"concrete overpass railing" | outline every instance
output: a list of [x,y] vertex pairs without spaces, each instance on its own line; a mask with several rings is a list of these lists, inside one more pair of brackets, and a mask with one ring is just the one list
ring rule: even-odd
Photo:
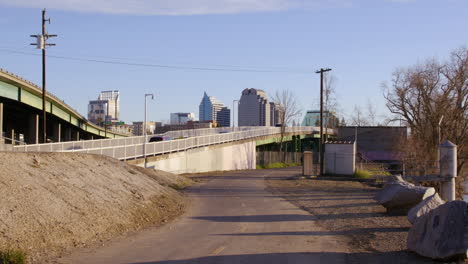
[[[121,160],[135,159],[145,156],[157,155],[188,150],[189,149],[241,140],[270,135],[280,134],[280,128],[276,127],[252,128],[253,127],[245,128],[237,128],[209,129],[202,131],[192,130],[192,132],[187,131],[174,131],[188,137],[173,140],[147,143],[149,136],[146,141],[141,137],[135,137],[116,139],[93,140],[45,144],[18,146],[13,147],[15,151],[34,152],[64,152],[87,153],[105,155]],[[286,127],[286,133],[312,133],[319,130],[315,127]],[[197,135],[205,133],[205,135]]]

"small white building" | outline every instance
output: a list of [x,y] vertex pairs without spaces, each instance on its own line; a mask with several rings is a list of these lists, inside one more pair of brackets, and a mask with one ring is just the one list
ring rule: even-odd
[[354,141],[330,141],[325,143],[325,151],[324,155],[325,171],[326,174],[347,175],[354,175],[355,171],[356,145]]

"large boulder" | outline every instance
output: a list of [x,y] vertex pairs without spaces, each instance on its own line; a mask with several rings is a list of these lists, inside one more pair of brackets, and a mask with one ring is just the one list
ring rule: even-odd
[[388,182],[380,192],[376,194],[375,199],[376,201],[387,209],[387,213],[393,214],[404,215],[413,207],[429,196],[435,194],[435,189],[431,187],[427,187],[417,186],[408,182],[404,181],[396,180],[398,181]]
[[468,203],[464,201],[453,201],[444,204],[419,217],[410,229],[407,242],[408,249],[417,253],[423,256],[442,260],[457,257],[467,258],[468,242]]
[[436,192],[434,195],[428,197],[422,201],[414,207],[409,210],[407,217],[409,222],[412,224],[416,221],[417,218],[428,213],[432,210],[445,203]]

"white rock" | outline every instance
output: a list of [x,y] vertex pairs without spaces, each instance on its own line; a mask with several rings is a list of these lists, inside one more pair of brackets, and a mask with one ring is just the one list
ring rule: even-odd
[[415,207],[411,208],[407,215],[408,221],[412,224],[415,222],[417,218],[428,213],[432,210],[445,203],[436,192],[434,195],[428,197],[415,206]]
[[413,225],[410,229],[407,242],[408,249],[417,253],[423,256],[441,260],[454,258],[459,256],[467,258],[468,242],[468,203],[464,201],[453,201],[444,204],[417,218]]
[[416,186],[412,184],[405,181],[395,181],[386,184],[382,190],[375,196],[375,200],[380,204],[386,208],[388,213],[397,214],[405,214],[413,207],[426,198],[434,194],[435,194],[435,189],[431,187]]

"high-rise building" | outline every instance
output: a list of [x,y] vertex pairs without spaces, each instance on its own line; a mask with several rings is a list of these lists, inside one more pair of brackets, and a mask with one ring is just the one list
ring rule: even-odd
[[228,107],[224,107],[217,113],[217,117],[216,122],[219,126],[224,127],[229,127],[230,125],[230,114],[231,112],[229,108]]
[[194,113],[183,113],[177,112],[179,113],[171,113],[170,116],[170,124],[173,125],[180,125],[185,124],[189,121],[194,121],[195,117]]
[[284,111],[280,104],[279,103],[271,102],[270,103],[270,122],[271,126],[276,126],[282,124],[282,119],[284,112]]
[[[199,106],[199,121],[213,121],[217,123],[222,126],[230,126],[230,110],[221,103],[217,101],[215,97],[209,96],[204,91],[204,95]],[[226,121],[226,113],[229,111]],[[219,113],[221,116],[218,118]]]
[[114,121],[118,121],[120,116],[120,109],[119,102],[120,100],[119,91],[102,91],[98,97],[98,100],[93,100],[89,102],[88,109],[88,120],[93,123],[100,125],[104,125],[103,124],[106,120],[108,123]]
[[239,101],[238,112],[238,122],[239,126],[271,126],[271,119],[270,114],[271,106],[268,100],[267,95],[263,90],[251,88],[247,88],[242,91],[241,97]]

